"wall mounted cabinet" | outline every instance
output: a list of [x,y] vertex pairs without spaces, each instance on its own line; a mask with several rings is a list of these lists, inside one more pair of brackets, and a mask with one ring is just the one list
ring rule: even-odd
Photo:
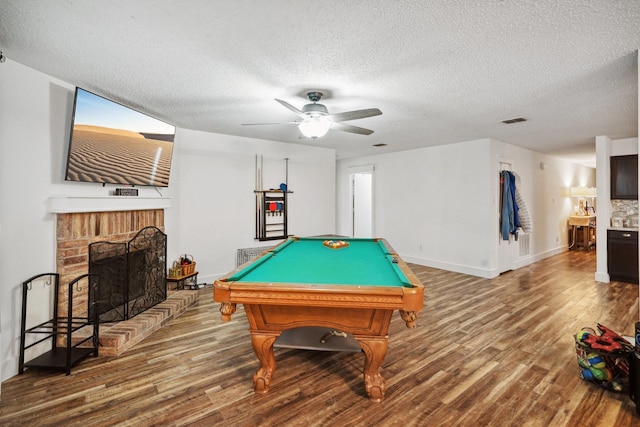
[[626,155],[624,156],[612,156],[610,159],[611,181],[611,199],[638,199],[638,155]]

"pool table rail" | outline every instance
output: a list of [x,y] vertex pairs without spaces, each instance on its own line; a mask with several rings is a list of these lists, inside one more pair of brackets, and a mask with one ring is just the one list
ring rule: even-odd
[[224,303],[287,305],[322,306],[330,305],[357,308],[375,308],[419,311],[423,305],[424,286],[415,284],[412,288],[399,287],[324,285],[294,284],[267,284],[240,282],[228,282],[223,279],[214,282],[214,301]]

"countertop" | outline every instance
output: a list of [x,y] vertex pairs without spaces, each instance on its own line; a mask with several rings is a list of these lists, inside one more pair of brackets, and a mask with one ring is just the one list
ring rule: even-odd
[[635,232],[639,231],[639,228],[637,227],[615,227],[611,226],[607,229],[617,231],[635,231]]
[[596,218],[596,215],[571,215],[568,219],[568,223],[569,225],[578,226],[586,226],[590,225],[595,222]]

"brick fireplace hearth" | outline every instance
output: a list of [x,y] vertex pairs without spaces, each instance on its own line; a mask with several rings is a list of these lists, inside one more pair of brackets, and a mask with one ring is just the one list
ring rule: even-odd
[[[94,212],[80,212],[58,213],[56,223],[57,249],[57,261],[56,270],[60,275],[60,283],[68,283],[76,277],[88,272],[89,254],[89,244],[102,241],[127,241],[134,237],[143,227],[154,226],[164,231],[164,209],[151,209],[149,210],[137,210]],[[100,325],[100,347],[99,351],[101,355],[118,355],[160,327],[170,319],[178,315],[197,302],[197,292],[187,291],[169,292],[167,300],[159,304],[129,320],[115,324]],[[67,293],[62,291],[59,297],[59,312],[63,317],[67,312]],[[87,307],[87,296],[74,299],[74,304]]]

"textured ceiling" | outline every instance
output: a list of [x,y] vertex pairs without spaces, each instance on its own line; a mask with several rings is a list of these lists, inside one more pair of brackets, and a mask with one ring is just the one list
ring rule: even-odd
[[[486,138],[492,138],[539,152],[566,157],[578,163],[595,165],[594,136],[637,137],[637,52],[640,47],[640,0],[479,0],[475,1],[265,0],[0,0],[0,49],[7,58],[128,105],[183,128],[293,143],[336,148],[339,159]],[[332,113],[378,107],[384,115],[347,122],[376,131],[369,136],[333,131],[319,140],[300,139],[295,125],[240,126],[244,123],[293,121],[297,117],[273,99],[277,98],[302,108],[308,89],[319,89],[327,94],[322,101]],[[524,116],[525,122],[506,126],[501,120]]]

